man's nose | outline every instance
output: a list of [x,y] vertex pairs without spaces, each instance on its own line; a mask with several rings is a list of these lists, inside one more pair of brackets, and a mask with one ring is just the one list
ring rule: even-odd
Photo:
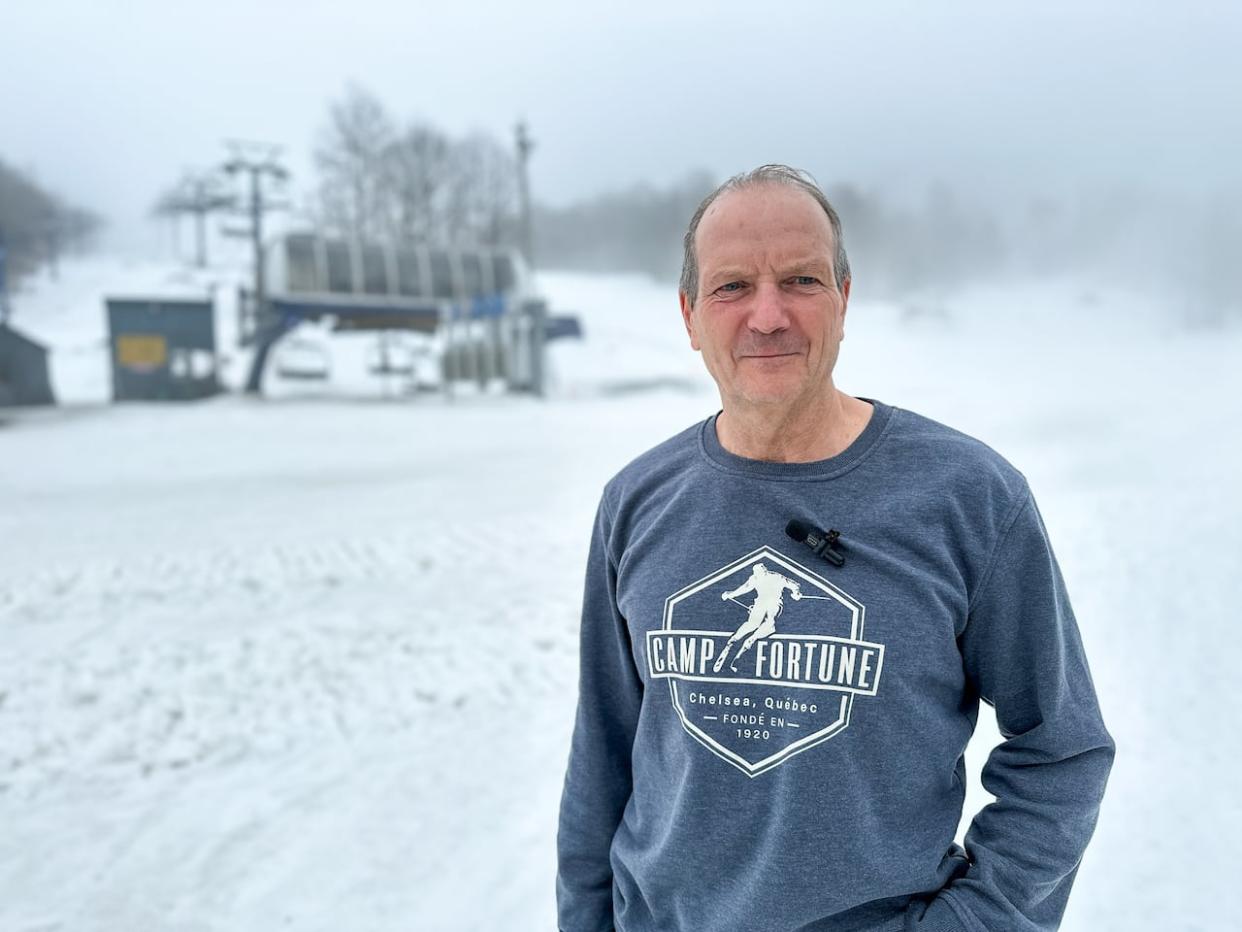
[[789,327],[789,316],[785,306],[784,297],[778,284],[774,282],[759,282],[756,287],[754,299],[747,322],[750,329],[763,333],[770,333]]

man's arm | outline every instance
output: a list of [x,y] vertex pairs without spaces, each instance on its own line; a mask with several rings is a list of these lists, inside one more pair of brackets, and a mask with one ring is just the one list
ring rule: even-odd
[[967,625],[959,640],[966,672],[982,698],[994,707],[998,726],[1005,740],[992,751],[982,771],[982,784],[997,800],[978,811],[964,838],[971,864],[967,872],[932,901],[922,921],[928,929],[970,932],[1052,932],[1059,927],[1083,853],[1093,833],[1116,746],[1103,723],[1077,624],[1041,515],[1029,490],[1012,514],[972,600]]
[[744,584],[733,590],[722,593],[722,601],[735,598],[753,590],[756,588],[756,578],[753,574]]
[[556,888],[560,932],[608,932],[613,929],[612,873],[609,855],[611,843],[631,792],[631,752],[644,687],[633,662],[628,627],[616,604],[616,565],[607,547],[612,518],[601,498],[589,551],[581,623],[579,689],[576,717],[560,808],[558,835],[558,868]]

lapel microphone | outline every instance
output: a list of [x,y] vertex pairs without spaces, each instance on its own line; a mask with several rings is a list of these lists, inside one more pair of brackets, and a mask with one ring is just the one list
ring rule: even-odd
[[801,521],[794,519],[787,524],[785,532],[792,539],[809,547],[814,553],[836,566],[843,566],[845,559],[843,554],[836,548],[840,535],[838,530],[830,529],[826,532]]

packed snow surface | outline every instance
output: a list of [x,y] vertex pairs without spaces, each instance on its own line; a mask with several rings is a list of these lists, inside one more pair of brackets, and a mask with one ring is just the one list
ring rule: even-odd
[[[269,383],[267,401],[230,394],[192,405],[110,404],[102,294],[201,294],[214,275],[100,261],[80,264],[16,297],[14,324],[50,346],[59,409],[0,411],[0,928],[7,930],[546,930],[554,928],[555,821],[575,701],[578,611],[590,524],[603,482],[635,455],[717,409],[715,389],[684,336],[673,290],[641,278],[545,274],[540,281],[555,310],[580,313],[586,338],[552,345],[552,390],[544,401],[462,389],[454,398],[404,394],[366,374],[367,339],[310,332],[331,354],[331,378],[315,386]],[[1118,757],[1063,927],[1068,932],[1239,929],[1232,887],[1239,869],[1238,560],[1242,550],[1242,334],[1179,329],[1154,299],[1043,281],[889,305],[855,291],[836,381],[844,390],[915,410],[984,439],[1030,479],[1063,567]],[[972,780],[961,827],[988,798],[977,775],[998,734],[986,707],[967,757]],[[219,325],[229,384],[241,383],[247,357],[235,348],[225,286]]]

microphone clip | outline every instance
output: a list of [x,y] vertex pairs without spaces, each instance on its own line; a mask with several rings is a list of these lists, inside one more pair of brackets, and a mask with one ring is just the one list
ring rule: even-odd
[[841,531],[834,529],[824,531],[797,520],[791,520],[786,527],[786,534],[796,541],[806,544],[816,555],[838,567],[844,566],[845,556],[838,547]]

